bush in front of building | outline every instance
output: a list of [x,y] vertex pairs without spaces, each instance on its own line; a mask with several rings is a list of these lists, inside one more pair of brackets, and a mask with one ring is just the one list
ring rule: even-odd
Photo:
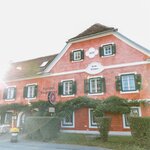
[[130,117],[129,122],[130,120],[130,123],[131,133],[134,139],[135,143],[141,147],[147,148],[147,150],[150,146],[150,117]]
[[102,141],[105,142],[108,140],[108,134],[110,129],[111,123],[111,117],[96,117],[96,121],[98,129],[99,129],[100,135]]
[[25,132],[27,133],[27,137],[34,140],[39,140],[46,141],[56,138],[59,132],[60,128],[60,119],[57,117],[49,117],[39,116],[36,116],[32,117],[27,117],[25,124]]

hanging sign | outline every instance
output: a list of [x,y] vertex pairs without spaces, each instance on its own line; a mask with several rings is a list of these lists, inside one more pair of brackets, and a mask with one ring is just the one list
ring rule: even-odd
[[96,74],[101,72],[105,69],[104,68],[100,63],[96,62],[92,62],[92,63],[88,65],[88,66],[85,70],[87,73],[92,74]]
[[53,91],[49,92],[48,93],[48,102],[52,104],[55,104],[56,102],[56,97],[55,92],[51,92]]

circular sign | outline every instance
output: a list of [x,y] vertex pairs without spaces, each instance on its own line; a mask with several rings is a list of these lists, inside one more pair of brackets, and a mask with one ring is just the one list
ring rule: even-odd
[[52,104],[55,104],[56,102],[56,97],[55,92],[49,92],[48,95],[48,102]]

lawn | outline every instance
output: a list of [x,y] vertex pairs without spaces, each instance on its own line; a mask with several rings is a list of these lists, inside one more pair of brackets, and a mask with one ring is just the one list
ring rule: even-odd
[[74,144],[81,145],[96,146],[105,147],[103,148],[108,148],[116,150],[145,150],[142,148],[140,148],[134,144],[133,138],[130,136],[111,136],[108,138],[108,142],[101,142],[100,137],[96,136],[98,137],[91,135],[79,134],[65,133],[60,133],[58,138],[53,142],[57,143]]

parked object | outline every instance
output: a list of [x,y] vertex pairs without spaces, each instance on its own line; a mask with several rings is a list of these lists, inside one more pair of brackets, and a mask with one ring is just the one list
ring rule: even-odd
[[9,141],[14,142],[18,142],[18,138],[19,128],[12,128],[10,129],[11,135],[11,140]]

